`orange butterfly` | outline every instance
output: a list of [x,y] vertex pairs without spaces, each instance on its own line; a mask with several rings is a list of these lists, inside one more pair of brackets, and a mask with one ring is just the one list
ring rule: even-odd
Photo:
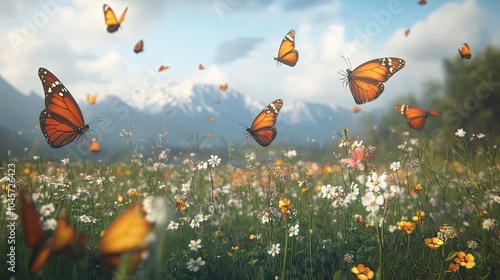
[[105,18],[105,23],[107,26],[107,30],[109,33],[113,33],[117,31],[119,28],[121,23],[124,21],[126,13],[129,7],[125,8],[125,9],[121,15],[119,21],[117,18],[114,12],[111,8],[111,7],[106,4],[103,4],[103,10]]
[[209,121],[214,121],[216,118],[216,116],[211,116],[209,119]]
[[96,93],[90,94],[87,95],[87,101],[90,105],[94,105],[96,101],[97,97],[97,91]]
[[427,3],[427,1],[425,0],[419,0],[418,4],[421,5],[426,5]]
[[426,120],[429,115],[436,116],[441,115],[441,112],[434,110],[425,111],[421,109],[409,105],[403,104],[398,105],[394,105],[394,109],[407,119],[407,122],[409,126],[416,130],[422,130]]
[[93,137],[91,144],[90,143],[89,149],[90,151],[95,153],[100,152],[101,148],[100,149],[100,145],[95,137],[94,139]]
[[211,138],[213,137],[213,134],[210,130],[207,134],[208,137]]
[[461,51],[459,48],[458,51],[459,53],[461,58],[464,59],[462,58],[470,59],[472,56],[469,45],[468,43],[463,43]]
[[30,273],[35,273],[44,265],[52,253],[65,250],[73,256],[78,257],[82,254],[85,247],[86,235],[77,235],[74,229],[67,224],[65,212],[64,209],[60,216],[55,230],[52,236],[48,236],[43,230],[42,225],[40,221],[40,217],[32,199],[31,194],[20,186],[19,191],[21,214],[24,238],[27,245],[33,248],[28,267]]
[[101,255],[101,262],[107,269],[114,269],[118,264],[122,255],[128,255],[130,262],[128,266],[128,273],[133,274],[136,270],[140,261],[142,253],[148,250],[153,239],[151,236],[157,222],[161,222],[157,215],[162,213],[152,213],[158,211],[162,208],[161,199],[149,196],[141,203],[137,203],[129,207],[114,220],[103,233],[98,244],[98,249]]
[[297,61],[298,61],[299,55],[297,50],[295,50],[295,34],[294,30],[290,30],[287,34],[283,39],[278,52],[278,56],[273,59],[276,60],[278,64],[283,63],[287,65],[292,67],[296,65]]
[[200,62],[199,66],[199,70],[204,70],[205,68]]
[[70,93],[54,74],[44,68],[39,68],[38,74],[43,86],[45,94],[45,108],[41,113],[39,117],[40,127],[49,145],[54,148],[59,148],[79,138],[89,130],[89,125],[85,124],[83,116],[78,105]]
[[170,68],[169,66],[163,66],[163,65],[159,67],[158,72],[160,72],[166,70]]
[[407,29],[405,32],[405,37],[408,37],[410,33],[410,29]]
[[225,91],[227,90],[228,86],[227,82],[226,84],[222,85],[219,86],[220,90]]
[[357,113],[362,109],[358,106],[353,107],[351,110],[353,113]]
[[144,43],[142,39],[138,41],[134,47],[133,51],[137,54],[144,51],[143,49],[144,47]]
[[405,66],[405,61],[402,59],[394,57],[387,57],[385,58],[380,58],[371,60],[362,64],[353,70],[347,69],[345,73],[339,72],[345,76],[344,83],[349,85],[350,90],[357,104],[363,104],[375,100],[381,95],[384,90],[384,83],[397,72]]
[[246,128],[247,135],[252,137],[256,142],[262,146],[268,146],[276,138],[277,132],[275,125],[278,115],[283,104],[283,99],[277,99],[264,108],[258,115],[253,122],[250,128]]

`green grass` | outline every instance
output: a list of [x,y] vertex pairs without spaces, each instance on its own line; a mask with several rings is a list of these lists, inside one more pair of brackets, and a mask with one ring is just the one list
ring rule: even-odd
[[[500,279],[500,230],[498,226],[500,219],[500,168],[496,148],[485,139],[456,138],[456,143],[448,147],[439,146],[430,139],[420,139],[413,144],[407,136],[400,136],[401,143],[407,142],[406,146],[393,149],[392,156],[397,155],[402,168],[391,170],[390,163],[368,143],[361,164],[352,168],[340,163],[338,159],[351,157],[349,151],[353,143],[345,132],[347,146],[339,148],[328,160],[302,162],[301,155],[307,151],[297,150],[297,156],[288,157],[278,151],[268,163],[260,158],[270,158],[268,154],[257,155],[257,159],[241,156],[219,154],[223,159],[220,165],[199,170],[198,163],[209,159],[205,156],[187,153],[169,154],[168,159],[155,157],[145,158],[133,154],[129,162],[109,163],[70,162],[66,164],[30,158],[3,160],[2,178],[8,174],[8,163],[16,165],[15,179],[35,194],[42,194],[43,198],[36,202],[37,207],[53,203],[55,210],[45,219],[58,217],[62,210],[66,209],[69,224],[74,226],[77,232],[87,234],[86,251],[79,259],[69,259],[66,254],[53,255],[39,272],[33,275],[28,274],[28,262],[32,249],[25,244],[22,224],[18,221],[16,233],[16,274],[7,271],[6,254],[2,254],[1,279],[15,275],[16,279],[105,279],[111,276],[97,269],[98,256],[97,248],[101,232],[130,205],[148,196],[162,197],[166,202],[167,220],[155,227],[156,238],[150,247],[147,260],[142,262],[134,276],[138,279],[272,279],[276,276],[287,279],[357,279],[350,269],[361,262],[373,271],[378,279]],[[374,171],[379,179],[385,174],[386,189],[381,179],[374,196],[386,192],[386,197],[371,215],[362,203],[369,188],[365,183]],[[445,272],[457,251],[463,251],[474,256],[476,265],[470,269],[460,266],[458,273]],[[449,239],[438,249],[430,249],[424,243],[425,238],[437,237],[444,224],[453,227],[457,236]],[[410,234],[394,228],[399,221],[412,219],[419,210],[425,212]],[[7,252],[7,216],[2,214],[0,221],[2,232],[0,239],[2,252]],[[188,261],[200,257],[206,263],[196,272],[187,270]],[[358,185],[359,194],[347,203],[344,197],[353,183]],[[279,200],[290,199],[291,208],[285,214],[279,206]],[[2,192],[4,200],[0,207],[3,214],[7,211],[7,181]],[[189,249],[190,241],[200,239],[202,247],[195,251]],[[272,245],[280,243],[280,252],[274,257],[268,253]],[[190,223],[201,214],[204,218],[198,228],[191,228]],[[175,211],[178,198],[186,204],[185,211]],[[299,224],[298,235],[289,236],[289,228]],[[178,223],[178,230],[167,229],[170,221]],[[84,214],[96,222],[83,222],[79,219]],[[423,187],[418,193],[410,194],[417,183]],[[483,224],[488,219],[495,219],[493,225],[488,228]],[[321,196],[324,191],[331,186],[330,198]],[[119,268],[115,278],[123,279],[123,271]],[[188,183],[190,191],[182,192],[182,185]],[[116,201],[118,193],[124,196],[122,204]],[[334,186],[341,186],[345,192],[334,191]],[[123,267],[128,267],[126,256],[122,261]],[[19,216],[21,210],[17,205],[15,211]]]

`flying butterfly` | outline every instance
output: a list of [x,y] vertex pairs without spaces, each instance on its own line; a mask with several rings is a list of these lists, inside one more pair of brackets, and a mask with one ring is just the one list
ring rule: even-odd
[[204,70],[205,68],[200,62],[198,69],[200,70]]
[[104,267],[111,270],[116,268],[122,256],[127,255],[130,262],[127,266],[128,270],[128,274],[133,274],[137,268],[140,261],[142,253],[148,250],[154,238],[151,237],[156,224],[160,222],[164,217],[161,212],[164,204],[163,200],[149,195],[144,201],[130,206],[113,221],[107,228],[102,235],[98,245],[98,249],[100,253],[100,260]]
[[422,130],[426,121],[426,120],[429,115],[433,116],[437,116],[441,115],[441,112],[434,110],[425,111],[419,108],[404,104],[400,104],[394,106],[395,111],[399,113],[406,118],[409,126],[416,130]]
[[219,86],[220,90],[222,91],[226,91],[228,87],[228,86],[227,82],[226,84],[222,85]]
[[53,234],[50,237],[43,229],[40,216],[35,206],[30,193],[21,186],[19,189],[20,204],[22,223],[23,233],[25,241],[28,246],[33,247],[32,253],[30,257],[28,269],[30,273],[34,273],[41,269],[48,259],[54,253],[64,251],[75,257],[80,257],[85,247],[86,235],[82,234],[77,235],[73,227],[70,227],[67,223],[64,209],[58,220],[57,226]]
[[137,54],[144,51],[144,43],[142,39],[138,41],[134,47],[133,51]]
[[464,58],[469,59],[472,57],[471,51],[468,43],[464,43],[462,46],[461,51],[459,48],[458,51],[459,53],[461,58],[464,59]]
[[276,138],[277,132],[275,125],[278,115],[283,104],[283,99],[277,99],[264,108],[257,116],[250,127],[247,127],[246,130],[247,135],[252,137],[257,143],[264,147],[269,145]]
[[170,68],[169,66],[165,66],[161,65],[158,70],[158,72],[161,72]]
[[71,94],[55,75],[48,70],[41,67],[38,72],[39,77],[42,83],[45,94],[45,108],[41,113],[39,117],[41,131],[44,135],[48,144],[53,148],[59,148],[70,143],[84,135],[89,129],[89,125],[85,123],[81,110]]
[[96,101],[97,97],[97,92],[96,92],[92,94],[88,94],[87,97],[87,101],[89,104],[90,105],[94,105]]
[[355,101],[358,104],[363,104],[375,100],[381,95],[384,90],[384,83],[397,72],[405,66],[405,61],[402,59],[394,57],[386,57],[371,60],[362,64],[353,70],[347,69],[344,74],[344,71],[339,72],[344,76],[344,84],[348,84]]
[[356,107],[351,108],[351,110],[353,113],[357,113],[362,109],[358,106],[354,106]]
[[419,0],[418,4],[421,5],[426,5],[427,4],[427,0]]
[[107,26],[107,30],[109,33],[113,33],[117,31],[120,27],[120,24],[124,21],[126,13],[128,9],[128,7],[124,10],[119,19],[118,20],[114,12],[109,5],[105,4],[103,4],[103,10],[105,19],[105,23]]
[[405,34],[405,37],[408,37],[410,33],[411,30],[409,29],[407,29],[404,34]]
[[99,143],[96,138],[93,138],[91,143],[89,147],[89,150],[94,153],[96,153],[100,152],[101,148]]
[[281,63],[285,64],[289,66],[294,67],[296,64],[298,60],[299,56],[299,54],[297,50],[295,50],[295,30],[290,30],[283,39],[278,52],[278,56],[273,59],[276,60],[278,65]]
[[213,114],[210,118],[209,116],[209,121],[211,121],[211,122],[215,120],[216,118],[215,114],[214,116]]

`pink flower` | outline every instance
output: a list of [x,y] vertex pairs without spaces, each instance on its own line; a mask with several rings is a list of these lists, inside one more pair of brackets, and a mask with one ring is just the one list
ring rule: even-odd
[[341,159],[340,162],[344,163],[348,165],[348,167],[355,167],[363,161],[365,150],[365,146],[358,146],[356,149],[350,150],[350,155],[351,153],[352,158]]

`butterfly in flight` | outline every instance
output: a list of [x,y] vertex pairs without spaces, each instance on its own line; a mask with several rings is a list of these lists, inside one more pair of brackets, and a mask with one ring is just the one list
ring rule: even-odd
[[170,68],[169,66],[165,66],[161,65],[158,70],[158,72],[160,72],[166,70]]
[[426,120],[429,115],[436,116],[441,115],[441,112],[434,110],[425,111],[419,108],[404,104],[400,104],[394,106],[395,111],[399,113],[406,118],[409,126],[416,130],[422,130],[424,126]]
[[143,49],[144,47],[144,43],[142,39],[138,41],[134,47],[133,51],[137,54],[144,51]]
[[109,5],[105,4],[103,4],[103,10],[105,19],[105,23],[107,26],[107,30],[109,33],[113,33],[117,31],[119,28],[121,23],[124,21],[126,13],[128,9],[128,7],[124,10],[119,19],[118,20],[114,12]]
[[200,70],[204,70],[205,68],[200,62],[198,69]]
[[100,149],[100,145],[96,138],[93,138],[91,143],[89,147],[89,150],[94,153],[96,153],[100,152],[101,148]]
[[48,144],[53,148],[59,148],[70,143],[84,135],[89,129],[89,125],[85,124],[83,116],[79,107],[75,100],[70,93],[57,77],[48,70],[41,67],[38,72],[39,77],[42,83],[45,94],[45,108],[41,113],[39,117],[41,131],[45,137]]
[[458,51],[459,53],[461,58],[464,59],[464,58],[469,59],[472,57],[471,51],[468,43],[463,43],[461,51],[459,48]]
[[411,30],[409,29],[407,29],[404,34],[405,34],[405,37],[408,37],[410,33]]
[[283,39],[278,52],[278,56],[273,59],[277,61],[278,65],[281,63],[285,64],[289,66],[294,67],[298,61],[299,55],[297,50],[295,50],[295,31],[291,29]]
[[375,100],[381,95],[384,90],[384,83],[397,72],[405,66],[405,61],[402,59],[394,57],[388,57],[384,58],[380,58],[371,60],[362,64],[353,70],[348,69],[344,72],[339,72],[345,76],[344,83],[349,85],[350,90],[357,104],[363,104]]
[[158,197],[148,196],[145,200],[130,206],[115,219],[107,228],[102,235],[97,247],[100,253],[100,262],[108,269],[112,269],[116,268],[123,254],[130,257],[126,259],[130,262],[127,266],[128,274],[133,274],[137,268],[143,253],[148,250],[154,238],[149,237],[153,232],[156,225],[164,218],[157,212],[162,211],[164,201]]
[[275,125],[278,115],[283,104],[283,99],[277,99],[264,108],[257,116],[253,122],[251,126],[246,128],[247,135],[252,137],[257,143],[264,147],[269,145],[276,138],[277,132]]
[[421,5],[426,5],[427,4],[427,0],[419,0],[418,4]]
[[28,267],[30,273],[34,273],[41,269],[52,253],[57,252],[65,251],[73,257],[80,257],[83,253],[85,247],[86,235],[82,234],[77,235],[74,228],[69,226],[66,219],[65,211],[63,210],[58,220],[56,229],[50,237],[43,229],[39,212],[35,207],[32,196],[22,185],[19,189],[20,205],[23,233],[26,244],[33,248]]
[[87,101],[89,104],[90,105],[94,105],[96,101],[97,97],[97,91],[96,93],[90,94],[87,95]]
[[228,86],[227,82],[226,84],[222,85],[219,86],[220,90],[222,91],[226,91],[228,87]]

